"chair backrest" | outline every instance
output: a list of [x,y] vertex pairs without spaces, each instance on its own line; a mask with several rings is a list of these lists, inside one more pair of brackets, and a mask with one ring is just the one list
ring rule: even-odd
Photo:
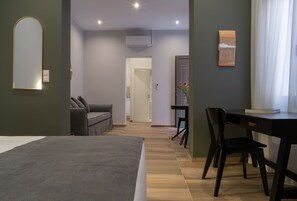
[[[212,143],[218,143],[222,148],[226,148],[224,134],[225,126],[227,123],[226,113],[224,109],[220,108],[212,108],[208,107],[207,109],[206,107],[206,114],[208,122],[209,129]],[[217,128],[218,138],[217,140],[214,130],[215,132],[215,127]]]

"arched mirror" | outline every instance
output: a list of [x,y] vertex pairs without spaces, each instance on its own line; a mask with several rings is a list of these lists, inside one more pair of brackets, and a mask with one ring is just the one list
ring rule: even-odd
[[13,89],[23,89],[42,90],[42,66],[43,44],[43,31],[42,27],[40,23],[37,19],[30,17],[24,17],[18,21],[15,25],[14,30],[14,36],[13,59]]

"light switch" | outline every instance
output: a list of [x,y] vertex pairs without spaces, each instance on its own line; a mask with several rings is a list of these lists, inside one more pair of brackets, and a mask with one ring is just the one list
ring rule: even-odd
[[49,70],[43,70],[43,82],[49,82]]
[[159,84],[157,84],[159,83],[155,84],[155,88],[158,92],[159,88]]

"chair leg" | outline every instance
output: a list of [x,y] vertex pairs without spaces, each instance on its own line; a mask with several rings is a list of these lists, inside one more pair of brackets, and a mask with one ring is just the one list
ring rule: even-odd
[[223,173],[226,157],[226,155],[225,151],[221,150],[220,152],[219,167],[218,165],[217,175],[215,187],[214,196],[217,197],[218,195],[220,186]]
[[[257,168],[258,166],[257,160],[254,153],[251,153],[251,155],[252,163],[253,167]],[[253,135],[251,130],[247,130],[247,136],[248,138],[253,140]]]
[[243,172],[243,176],[246,180],[247,179],[247,175],[246,164],[246,155],[247,157],[246,153],[242,152],[242,162]]
[[188,139],[188,133],[189,135],[188,130],[189,129],[185,129],[185,134],[184,132],[185,138],[184,148],[186,148]]
[[213,143],[211,143],[208,153],[207,158],[204,169],[202,177],[202,179],[205,179],[206,176],[212,160],[217,151],[218,147],[217,144]]
[[216,168],[218,167],[218,162],[220,154],[220,149],[217,149],[215,155],[214,156],[213,167]]
[[177,135],[179,132],[181,123],[181,119],[178,120]]
[[261,176],[264,190],[265,195],[269,196],[269,192],[267,180],[267,175],[265,166],[264,155],[263,149],[259,149],[257,155],[258,155],[257,159],[258,157],[258,162]]

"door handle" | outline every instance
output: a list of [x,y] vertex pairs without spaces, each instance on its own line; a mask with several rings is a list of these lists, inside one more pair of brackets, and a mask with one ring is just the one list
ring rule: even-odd
[[253,128],[257,128],[257,123],[252,122],[248,122],[248,126]]

